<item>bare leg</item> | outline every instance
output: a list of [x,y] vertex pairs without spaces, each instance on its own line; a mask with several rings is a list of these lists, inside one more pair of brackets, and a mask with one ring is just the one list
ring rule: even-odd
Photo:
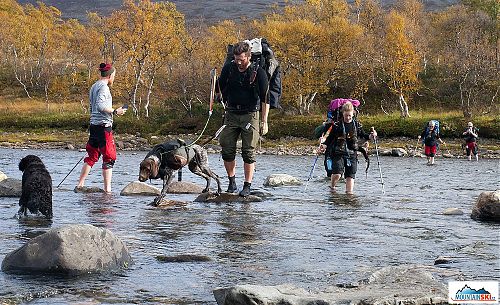
[[430,160],[430,164],[433,165],[434,163],[434,157],[430,157],[429,160]]
[[228,177],[232,177],[235,176],[235,172],[236,162],[235,160],[231,161],[224,161],[224,164]]
[[108,193],[111,193],[111,187],[112,173],[112,169],[110,168],[108,169],[103,169],[102,172],[104,183],[104,191]]
[[250,183],[252,182],[255,169],[255,163],[250,163],[252,164],[246,163],[244,163],[244,170],[245,182],[249,182]]
[[346,180],[346,194],[353,194],[354,185],[355,183],[354,184],[354,179],[350,177],[347,177]]
[[340,179],[341,175],[339,174],[332,174],[331,177],[331,191],[334,192],[335,192],[335,188],[337,184]]
[[478,161],[478,154],[475,155],[476,161]]
[[91,166],[86,163],[85,162],[82,168],[79,180],[77,187],[83,187],[85,182],[85,180],[89,173],[91,169]]

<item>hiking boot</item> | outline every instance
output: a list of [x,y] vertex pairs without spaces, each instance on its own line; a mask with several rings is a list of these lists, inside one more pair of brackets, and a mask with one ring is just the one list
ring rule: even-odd
[[235,180],[235,176],[231,177],[227,177],[229,178],[229,183],[228,188],[226,192],[229,193],[234,193],[238,191],[237,186]]
[[246,196],[250,195],[250,191],[251,183],[247,182],[244,182],[244,185],[242,191],[238,194],[243,197],[248,197]]

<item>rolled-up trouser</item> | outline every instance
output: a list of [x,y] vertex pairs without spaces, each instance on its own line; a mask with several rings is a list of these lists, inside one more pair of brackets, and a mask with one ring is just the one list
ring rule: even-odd
[[226,112],[224,123],[226,126],[222,131],[220,135],[219,142],[222,148],[222,159],[225,161],[230,162],[235,160],[236,152],[236,144],[239,136],[241,136],[242,144],[242,149],[241,147],[243,161],[246,163],[251,164],[255,162],[255,155],[254,151],[259,139],[259,112],[251,112],[242,114],[231,112]]
[[111,127],[107,127],[99,125],[90,125],[90,134],[89,139],[86,146],[86,150],[89,155],[84,160],[89,166],[93,167],[98,160],[101,155],[103,159],[102,169],[108,169],[113,168],[116,158],[116,149]]

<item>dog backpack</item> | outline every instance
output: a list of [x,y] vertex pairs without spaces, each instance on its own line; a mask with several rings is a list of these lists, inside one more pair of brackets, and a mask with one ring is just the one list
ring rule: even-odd
[[[279,63],[275,57],[273,52],[269,44],[265,38],[255,38],[251,40],[244,40],[250,45],[251,51],[251,58],[252,66],[251,64],[252,73],[257,71],[258,67],[261,67],[267,74],[269,82],[269,90],[268,97],[271,110],[272,109],[281,108],[279,103],[280,103],[282,92],[282,86],[281,71],[279,65]],[[224,64],[224,66],[232,64],[234,61],[233,49],[235,45],[228,45],[226,57]],[[257,89],[257,86],[253,86]]]
[[[434,130],[437,136],[439,136],[440,132],[440,122],[437,120],[431,120],[430,122],[433,122],[435,127],[434,126]],[[428,122],[425,126],[425,130],[424,137],[422,137],[422,143],[426,142],[425,141],[425,138],[429,135],[430,131],[429,125]]]

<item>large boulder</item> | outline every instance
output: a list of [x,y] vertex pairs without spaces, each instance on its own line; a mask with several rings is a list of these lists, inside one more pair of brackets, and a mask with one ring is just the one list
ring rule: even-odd
[[134,181],[125,186],[120,193],[120,195],[125,196],[133,196],[137,195],[146,196],[155,196],[159,195],[161,191],[157,188],[146,183],[137,181]]
[[1,271],[8,273],[57,273],[73,275],[110,271],[129,266],[133,262],[128,250],[123,242],[107,229],[85,224],[69,225],[59,228],[55,228],[30,240],[23,246],[7,255],[2,262]]
[[264,186],[273,187],[282,186],[301,185],[302,183],[299,179],[290,175],[286,174],[273,174],[269,176],[268,176],[264,182]]
[[22,189],[22,181],[17,179],[11,178],[7,178],[1,181],[0,182],[0,197],[21,197]]
[[7,177],[4,173],[0,171],[0,181],[2,181],[6,179],[7,179]]
[[488,221],[500,222],[500,190],[492,192],[482,192],[476,202],[472,210],[471,214],[471,218],[475,220]]
[[203,188],[198,185],[195,184],[190,182],[179,181],[175,181],[171,183],[170,183],[167,189],[167,193],[180,194],[200,194],[203,190]]
[[239,285],[228,288],[216,288],[213,292],[218,305],[253,305],[257,304],[276,305],[355,304],[413,304],[417,305],[436,304],[447,304],[448,286],[434,278],[432,273],[441,273],[440,268],[428,266],[395,266],[393,267],[386,267],[376,271],[367,278],[356,284],[338,284],[334,287],[330,287],[323,292],[312,293],[290,285],[271,286]]

